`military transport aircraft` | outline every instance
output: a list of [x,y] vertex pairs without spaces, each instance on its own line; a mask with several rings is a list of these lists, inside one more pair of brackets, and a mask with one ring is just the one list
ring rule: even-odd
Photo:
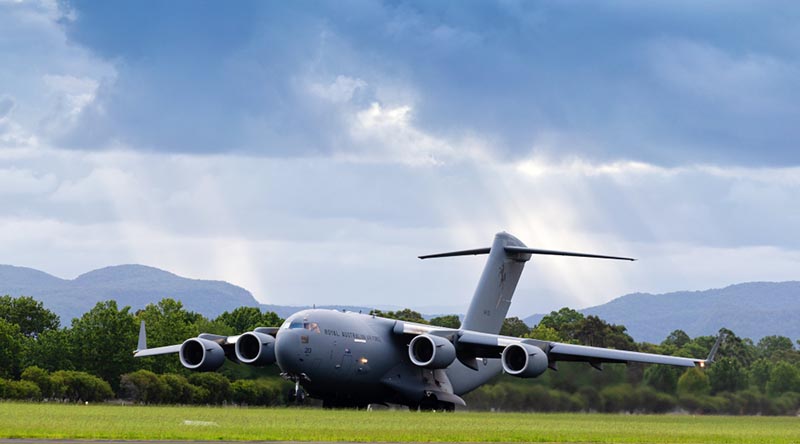
[[423,256],[419,259],[468,255],[488,254],[488,259],[461,327],[453,329],[389,319],[365,314],[316,309],[304,310],[292,315],[279,327],[262,327],[234,336],[222,336],[205,333],[179,344],[147,349],[145,327],[142,322],[136,358],[177,352],[182,365],[191,370],[210,371],[218,369],[226,358],[247,365],[266,366],[277,362],[283,376],[295,382],[295,396],[302,397],[304,388],[310,397],[321,399],[324,407],[364,407],[372,403],[408,405],[410,409],[433,410],[453,410],[456,405],[466,406],[461,396],[482,385],[501,372],[520,378],[535,378],[549,369],[556,370],[558,361],[581,361],[601,370],[602,363],[645,363],[704,367],[710,363],[719,345],[719,338],[708,358],[703,360],[601,348],[498,335],[525,263],[534,255],[554,255],[623,260],[635,260],[630,258],[537,249],[529,248],[512,235],[503,232],[496,235],[491,247]]

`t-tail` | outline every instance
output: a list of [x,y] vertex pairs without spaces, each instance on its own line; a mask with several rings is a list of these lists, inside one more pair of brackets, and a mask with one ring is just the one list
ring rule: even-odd
[[488,254],[488,258],[462,325],[461,329],[494,334],[498,334],[507,315],[513,295],[525,264],[533,254],[544,255],[553,255],[610,259],[634,261],[632,258],[529,248],[515,237],[505,232],[497,233],[491,247],[422,256],[419,259],[484,254]]

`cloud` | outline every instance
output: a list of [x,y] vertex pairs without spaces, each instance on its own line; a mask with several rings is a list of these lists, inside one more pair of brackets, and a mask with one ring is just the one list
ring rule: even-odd
[[[791,44],[795,28],[774,11],[747,4],[736,7],[598,2],[587,8],[569,4],[504,3],[452,6],[421,3],[266,4],[246,1],[236,9],[177,1],[155,6],[146,13],[136,5],[108,5],[76,0],[68,9],[49,2],[40,6],[5,6],[14,14],[36,19],[18,20],[6,31],[17,47],[46,47],[34,56],[30,51],[10,51],[9,74],[31,97],[18,99],[43,113],[18,119],[32,132],[63,148],[94,149],[123,146],[129,149],[186,153],[238,153],[274,157],[301,157],[366,152],[352,124],[378,104],[383,111],[408,108],[414,130],[436,140],[480,140],[484,152],[509,160],[525,158],[532,153],[573,156],[600,161],[622,159],[661,165],[706,164],[775,166],[799,161],[790,140],[796,140],[798,46]],[[43,75],[81,80],[80,91],[41,94]],[[562,144],[555,153],[536,145],[549,134],[589,143]],[[451,156],[433,156],[435,162],[473,156],[473,148],[455,147]],[[57,68],[31,73],[30,67],[55,65],[41,59],[51,53]],[[741,26],[751,30],[747,40],[736,37]],[[37,122],[52,131],[32,130]],[[387,156],[406,163],[405,156]]]
[[[479,258],[420,262],[417,254],[486,246],[494,233],[505,229],[535,247],[637,256],[642,261],[632,264],[561,258],[534,258],[521,282],[514,314],[600,303],[620,294],[640,290],[663,291],[724,285],[742,280],[795,279],[800,243],[800,172],[797,165],[797,33],[795,25],[759,5],[701,5],[598,2],[587,5],[501,2],[454,5],[424,2],[378,3],[242,3],[234,7],[178,1],[152,4],[40,2],[0,3],[0,126],[0,262],[34,266],[67,278],[110,263],[142,262],[192,277],[224,279],[246,287],[265,303],[428,304],[466,306],[484,262]],[[731,24],[752,30],[744,39]]]
[[0,63],[4,68],[0,73],[0,94],[5,112],[0,113],[0,140],[5,145],[30,146],[38,141],[55,139],[73,130],[82,114],[94,102],[98,87],[112,83],[116,75],[114,63],[95,56],[91,50],[70,41],[64,32],[63,25],[74,19],[73,11],[56,1],[43,0],[26,2],[0,2]]
[[14,108],[15,102],[12,97],[6,96],[2,96],[0,99],[0,122],[7,118],[10,114]]
[[262,301],[273,303],[321,303],[431,305],[466,306],[484,262],[479,258],[418,262],[418,254],[488,245],[493,233],[506,229],[534,247],[627,255],[641,259],[633,264],[535,256],[522,280],[513,312],[523,315],[564,305],[589,306],[631,291],[661,291],[718,286],[743,280],[793,279],[798,259],[800,216],[795,168],[726,170],[702,165],[670,168],[634,162],[595,163],[581,158],[562,161],[532,158],[514,163],[483,159],[458,162],[457,166],[424,167],[399,162],[375,163],[329,157],[281,159],[236,155],[181,155],[127,151],[83,152],[41,148],[0,161],[0,178],[11,185],[0,196],[6,210],[1,218],[0,262],[34,266],[67,278],[108,264],[136,262],[162,267],[186,276],[222,279],[247,287]]

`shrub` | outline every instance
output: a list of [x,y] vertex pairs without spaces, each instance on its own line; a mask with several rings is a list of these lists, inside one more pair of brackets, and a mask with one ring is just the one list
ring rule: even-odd
[[167,388],[163,381],[153,372],[146,370],[138,370],[138,371],[122,375],[120,382],[120,397],[142,403],[160,403],[166,394]]
[[207,392],[203,397],[195,397],[199,392],[194,394],[192,399],[197,402],[211,404],[221,404],[226,401],[230,400],[230,393],[231,385],[229,380],[224,376],[218,373],[212,372],[205,372],[203,373],[195,373],[190,376],[189,381],[191,384],[205,389]]
[[604,406],[604,401],[598,390],[591,386],[584,386],[579,389],[577,394],[582,398],[585,409],[592,411],[602,411]]
[[774,409],[777,414],[784,415],[789,415],[796,416],[800,407],[800,393],[792,392],[787,392],[776,398],[773,402]]
[[604,411],[609,412],[633,412],[639,409],[640,404],[638,394],[630,384],[620,384],[602,389],[600,393],[604,400]]
[[30,381],[21,381],[9,381],[9,388],[8,399],[38,401],[42,399],[42,393],[39,387],[34,383]]
[[32,366],[26,368],[21,375],[21,380],[25,381],[29,381],[37,385],[40,391],[41,396],[48,398],[53,397],[52,386],[49,372],[36,366]]
[[165,388],[165,392],[161,402],[176,404],[187,404],[192,402],[193,398],[193,392],[192,387],[184,376],[171,373],[160,375],[160,378]]
[[233,402],[243,405],[279,405],[283,400],[281,387],[273,382],[265,379],[259,379],[257,380],[238,380],[231,384],[231,394]]
[[677,390],[679,395],[684,396],[688,395],[699,396],[708,395],[710,392],[710,385],[708,377],[704,372],[697,368],[690,368],[685,371],[678,380]]
[[658,392],[652,388],[646,387],[637,389],[640,406],[639,410],[647,412],[658,413],[663,413],[671,411],[676,408],[677,402],[675,398],[667,394]]
[[50,377],[54,396],[65,400],[78,401],[100,401],[112,398],[114,394],[109,384],[105,381],[95,376],[84,372],[76,371],[57,371]]

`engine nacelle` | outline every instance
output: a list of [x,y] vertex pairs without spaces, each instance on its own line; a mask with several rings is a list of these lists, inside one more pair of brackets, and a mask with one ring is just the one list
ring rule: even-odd
[[225,357],[224,351],[218,343],[202,338],[192,338],[185,341],[180,347],[179,356],[181,364],[188,369],[198,371],[213,371],[219,368],[223,364]]
[[256,332],[248,332],[240,335],[235,344],[235,351],[237,359],[241,362],[245,364],[260,366],[265,366],[274,363],[276,359],[275,352],[275,338],[267,334]]
[[412,362],[418,366],[433,369],[443,369],[448,367],[456,359],[456,351],[454,345],[447,339],[440,337],[426,334],[422,334],[413,338],[409,345],[409,356]]
[[501,358],[502,364],[504,371],[510,375],[523,378],[534,378],[545,372],[548,367],[548,358],[544,351],[538,347],[530,344],[520,343],[508,345],[503,351]]

